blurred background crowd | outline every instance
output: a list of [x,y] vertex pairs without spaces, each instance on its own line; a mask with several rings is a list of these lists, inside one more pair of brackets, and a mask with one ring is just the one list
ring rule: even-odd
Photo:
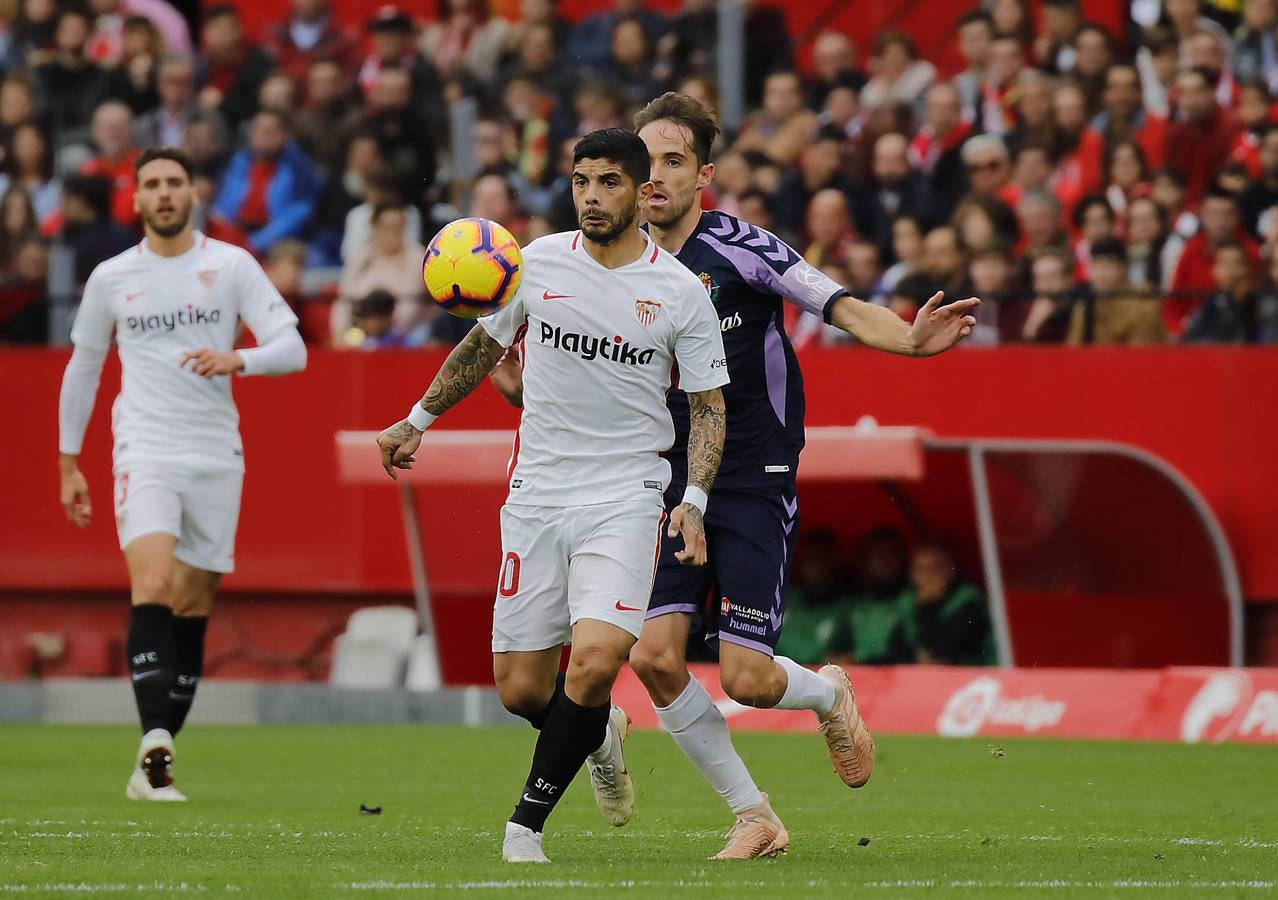
[[[720,106],[718,4],[691,0],[671,16],[627,0],[575,22],[564,21],[553,0],[524,0],[498,16],[484,0],[443,0],[429,21],[390,5],[370,9],[361,28],[337,20],[325,0],[295,0],[262,42],[250,43],[233,4],[178,9],[163,0],[7,0],[0,8],[0,342],[60,342],[67,328],[50,307],[73,302],[92,267],[140,238],[132,203],[132,160],[147,145],[181,145],[196,164],[201,230],[252,250],[301,317],[311,343],[372,349],[455,342],[466,326],[425,305],[419,271],[424,243],[439,225],[462,214],[500,220],[523,241],[575,226],[568,181],[571,143],[590,129],[627,123],[635,109],[665,89],[678,89]],[[963,70],[944,74],[919,54],[909,34],[882,30],[867,47],[834,30],[815,34],[803,72],[780,4],[744,3],[741,31],[743,117],[716,149],[717,172],[705,202],[775,231],[856,296],[889,306],[907,320],[933,290],[984,298],[973,344],[1033,341],[1108,344],[1278,341],[1278,45],[1276,0],[1134,0],[1122,34],[1084,18],[1076,0],[993,0],[954,22]],[[790,331],[797,345],[843,338],[791,310]]]

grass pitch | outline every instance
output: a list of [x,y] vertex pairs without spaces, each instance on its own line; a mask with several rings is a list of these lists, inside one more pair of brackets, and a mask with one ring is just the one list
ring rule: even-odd
[[[846,790],[832,774],[818,735],[738,734],[738,746],[793,835],[791,852],[783,858],[742,863],[708,863],[731,819],[663,733],[636,733],[626,747],[638,794],[637,817],[624,829],[608,828],[597,815],[586,778],[580,777],[552,817],[545,844],[552,865],[512,867],[499,861],[502,828],[526,773],[533,737],[527,729],[385,726],[195,727],[181,737],[175,772],[189,804],[139,804],[123,799],[137,734],[126,727],[0,726],[0,897],[106,893],[124,897],[182,896],[287,898],[446,895],[518,897],[886,897],[1257,897],[1278,892],[1278,752],[1260,747],[882,737],[875,778],[861,791]],[[360,804],[384,807],[381,816],[360,815]]]

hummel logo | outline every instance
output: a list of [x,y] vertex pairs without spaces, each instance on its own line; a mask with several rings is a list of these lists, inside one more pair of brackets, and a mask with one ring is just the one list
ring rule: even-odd
[[621,601],[617,599],[615,607],[618,611],[640,611],[640,608],[636,607],[632,607],[623,605]]
[[543,294],[543,301],[549,301],[573,298],[574,295],[555,294],[547,290]]
[[548,806],[550,805],[548,801],[542,801],[531,797],[527,792],[523,792],[522,798],[524,801],[535,804]]
[[126,293],[125,298],[127,302],[131,302],[139,296],[146,292],[144,290],[131,293]]

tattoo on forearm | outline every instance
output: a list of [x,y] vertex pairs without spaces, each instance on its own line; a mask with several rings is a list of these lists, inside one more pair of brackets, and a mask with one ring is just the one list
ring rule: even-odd
[[449,355],[421,401],[422,407],[434,415],[441,415],[469,394],[484,380],[504,351],[503,347],[486,333],[483,327],[477,324]]
[[699,487],[708,493],[712,485],[721,462],[726,434],[726,410],[722,394],[718,388],[709,391],[689,393],[690,427],[687,452],[688,458],[688,483]]

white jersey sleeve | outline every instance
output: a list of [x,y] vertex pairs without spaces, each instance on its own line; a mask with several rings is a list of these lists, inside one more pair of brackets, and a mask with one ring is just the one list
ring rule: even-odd
[[78,348],[106,351],[110,348],[112,333],[115,327],[115,313],[111,306],[110,294],[105,283],[107,276],[97,267],[91,274],[86,284],[81,301],[75,315],[70,337],[73,344]]
[[75,348],[65,370],[59,397],[59,453],[79,455],[95,402],[102,369],[109,350],[115,324],[108,293],[103,286],[103,276],[95,270],[88,281],[74,321],[71,336]]
[[500,310],[478,319],[478,323],[492,339],[498,342],[502,347],[509,348],[515,341],[520,329],[526,324],[527,310],[525,299],[527,281],[525,281],[508,304]]
[[675,326],[673,354],[679,370],[679,387],[686,392],[706,391],[726,385],[730,381],[722,339],[721,323],[703,285],[693,277],[682,290]]
[[297,327],[298,319],[258,263],[246,252],[239,252],[234,269],[235,287],[240,300],[239,314],[253,333],[259,344],[265,344],[283,330]]

